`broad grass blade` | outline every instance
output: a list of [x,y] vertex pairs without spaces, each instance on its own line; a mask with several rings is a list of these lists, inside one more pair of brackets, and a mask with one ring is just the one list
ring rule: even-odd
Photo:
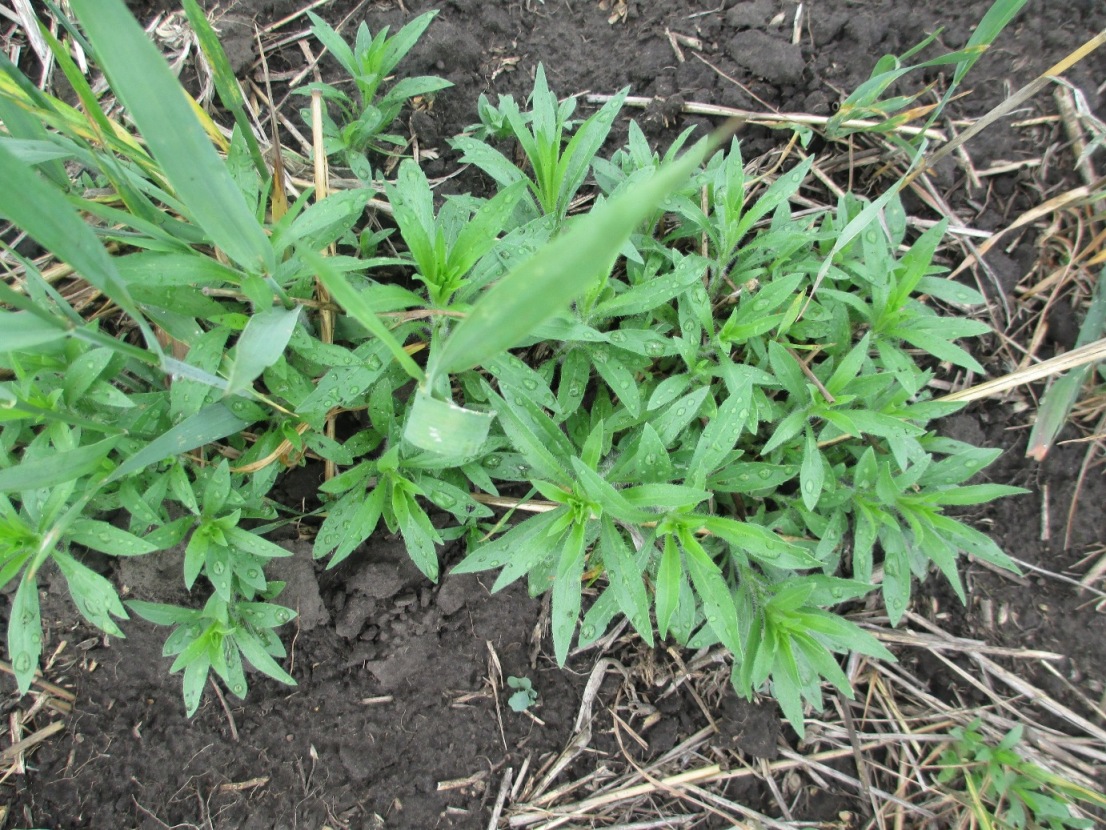
[[216,32],[196,0],[183,0],[183,8],[196,35],[201,49],[213,71],[213,80],[221,102],[231,112],[247,146],[251,158],[262,180],[268,181],[269,172],[245,109],[245,103],[240,87]]
[[70,4],[96,50],[98,62],[108,78],[115,93],[125,105],[175,192],[216,246],[247,271],[272,273],[277,265],[271,245],[193,111],[185,93],[160,54],[120,0],[74,0]]
[[669,193],[685,181],[717,142],[703,141],[677,161],[662,168],[650,178],[598,207],[513,270],[486,293],[443,345],[433,366],[434,372],[451,373],[471,368],[514,346],[543,322],[561,310],[578,294],[610,270],[621,248],[636,228]]
[[61,192],[48,184],[0,143],[0,179],[5,183],[0,189],[0,214],[25,231],[40,244],[73,267],[83,278],[130,315],[140,326],[149,348],[160,354],[156,338],[145,322],[120,277],[112,260],[95,234],[72,207]]
[[37,460],[33,463],[26,463],[0,470],[0,492],[24,491],[50,487],[79,478],[95,470],[120,439],[116,437],[110,437],[99,442],[55,455],[45,460]]
[[[1042,462],[1061,431],[1095,364],[1087,364],[1070,371],[1056,380],[1044,395],[1039,407],[1036,420],[1032,429],[1026,455]],[[1095,293],[1078,335],[1076,343],[1077,348],[1087,345],[1106,334],[1106,268],[1100,274]]]
[[221,402],[209,406],[164,433],[125,461],[104,482],[113,482],[172,456],[187,452],[245,429],[249,423],[237,417]]
[[996,0],[974,30],[965,47],[965,51],[978,50],[958,64],[952,83],[946,96],[946,100],[961,82],[966,74],[998,36],[1026,4],[1027,0]]

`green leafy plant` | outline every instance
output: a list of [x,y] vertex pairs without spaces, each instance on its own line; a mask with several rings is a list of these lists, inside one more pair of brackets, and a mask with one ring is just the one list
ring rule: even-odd
[[[429,27],[438,12],[428,12],[413,19],[393,35],[389,35],[389,27],[383,27],[373,36],[365,22],[361,23],[352,44],[347,43],[335,29],[313,12],[308,12],[314,36],[324,45],[353,81],[356,92],[353,96],[331,84],[315,82],[295,90],[299,94],[319,93],[338,108],[338,118],[323,114],[324,147],[328,155],[338,154],[352,171],[366,182],[371,178],[371,169],[365,151],[387,152],[406,143],[401,137],[387,132],[407,102],[414,97],[429,95],[451,86],[450,82],[435,76],[405,78],[385,86],[395,69]],[[311,125],[310,111],[304,111],[303,119]]]
[[506,679],[508,687],[515,690],[508,700],[508,705],[513,711],[521,713],[528,710],[537,702],[538,694],[529,678],[510,676]]
[[1015,726],[994,746],[983,735],[980,722],[976,721],[966,727],[955,727],[951,733],[952,743],[941,755],[939,762],[942,768],[937,781],[959,801],[966,806],[980,827],[998,830],[1023,830],[1027,828],[1049,828],[1053,830],[1094,827],[1096,822],[1091,818],[1075,814],[1074,805],[1102,808],[1106,806],[1106,797],[1064,779],[1025,759],[1017,749],[1023,738],[1023,727]]
[[[823,681],[851,694],[837,656],[853,652],[892,659],[873,635],[843,617],[842,604],[879,591],[893,624],[906,612],[914,581],[936,567],[963,597],[956,564],[963,553],[1013,568],[993,541],[943,511],[1019,492],[1012,487],[966,483],[998,454],[940,437],[931,423],[957,406],[930,400],[926,387],[937,361],[982,370],[957,339],[986,333],[986,325],[940,314],[933,302],[979,303],[977,291],[943,280],[934,259],[944,226],[913,237],[894,189],[870,202],[847,193],[831,211],[794,211],[813,160],[785,160],[771,179],[748,176],[739,145],[720,136],[656,153],[633,125],[627,147],[599,157],[625,93],[576,125],[573,99],[556,100],[540,67],[526,114],[507,98],[482,110],[486,139],[511,134],[529,163],[526,171],[475,134],[455,140],[463,159],[485,171],[499,188],[491,198],[436,197],[415,161],[404,161],[384,188],[402,251],[384,258],[360,225],[371,190],[361,187],[272,212],[274,181],[240,127],[220,153],[168,69],[118,0],[72,0],[89,48],[142,135],[141,143],[103,113],[83,76],[69,68],[90,118],[35,90],[12,66],[3,64],[0,112],[21,110],[0,140],[1,213],[73,267],[118,310],[112,321],[87,321],[24,259],[20,286],[3,288],[0,335],[5,420],[0,424],[0,576],[21,580],[8,640],[26,690],[37,659],[36,573],[50,561],[60,568],[85,616],[113,634],[126,611],[104,577],[80,571],[80,545],[115,555],[181,547],[188,608],[132,601],[131,611],[174,629],[165,645],[193,713],[211,671],[236,694],[245,693],[245,664],[286,683],[275,628],[291,618],[263,570],[286,550],[263,537],[291,518],[318,526],[313,555],[339,564],[382,525],[402,536],[414,562],[432,580],[439,576],[438,545],[461,538],[470,550],[455,573],[499,569],[496,589],[525,577],[532,593],[552,592],[553,653],[561,664],[624,614],[648,644],[664,637],[695,648],[721,643],[732,655],[732,685],[743,695],[769,690],[800,734],[806,705],[820,706]],[[316,18],[315,33],[357,81],[357,98],[318,89],[339,104],[329,146],[356,166],[409,97],[438,89],[433,78],[381,87],[430,21],[425,15],[391,36],[362,29],[352,47]],[[270,499],[279,471],[310,454],[338,471],[320,487],[323,505],[308,516]],[[569,214],[592,171],[600,189],[586,214]],[[53,161],[77,160],[87,171],[81,184],[66,181]],[[84,185],[107,190],[109,198],[85,198]],[[397,285],[396,268],[415,281]]]
[[501,98],[497,109],[487,104],[480,111],[486,127],[477,131],[481,136],[503,137],[508,134],[517,141],[529,164],[529,172],[522,170],[500,151],[475,136],[461,136],[453,140],[453,146],[463,153],[461,161],[474,164],[486,173],[502,187],[508,187],[518,181],[526,181],[533,205],[542,213],[563,222],[574,198],[588,175],[590,164],[604,142],[629,90],[625,88],[595,113],[577,126],[570,120],[577,104],[574,97],[559,102],[548,86],[543,65],[539,64],[530,101],[531,111],[523,114],[510,96]]

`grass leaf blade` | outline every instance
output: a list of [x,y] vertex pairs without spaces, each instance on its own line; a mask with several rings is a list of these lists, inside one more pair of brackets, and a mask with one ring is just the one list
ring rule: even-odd
[[177,78],[121,0],[75,0],[70,4],[97,51],[98,62],[110,81],[113,90],[126,107],[177,194],[216,246],[247,271],[272,273],[277,265],[271,244],[197,118]]
[[686,179],[701,161],[710,145],[702,142],[678,161],[662,169],[652,177],[592,211],[585,221],[579,222],[513,270],[486,293],[443,345],[436,364],[437,371],[449,373],[471,368],[516,344],[611,268],[619,251],[634,230],[669,193]]

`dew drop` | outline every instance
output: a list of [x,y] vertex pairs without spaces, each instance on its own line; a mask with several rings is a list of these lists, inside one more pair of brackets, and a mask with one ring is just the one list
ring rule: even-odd
[[760,478],[766,480],[771,477],[771,471],[766,469],[761,469],[759,473]]
[[242,684],[236,684],[232,687],[232,691],[237,697],[241,698],[246,692],[246,687]]
[[500,466],[501,459],[497,456],[489,456],[484,462],[485,467],[494,469]]
[[284,623],[288,622],[291,618],[291,612],[281,609],[277,611],[275,616],[280,623]]
[[582,395],[583,389],[578,385],[574,384],[569,387],[569,394],[574,397]]
[[13,666],[17,673],[23,673],[29,671],[32,663],[31,656],[25,652],[21,652],[14,657]]
[[370,355],[365,362],[365,366],[369,369],[373,371],[379,370],[382,366],[382,361],[377,355]]
[[595,631],[594,626],[590,625],[586,625],[581,628],[581,638],[586,640],[595,637]]
[[687,412],[687,407],[680,407],[675,411],[676,417],[682,417],[686,416]]
[[220,576],[225,573],[226,568],[224,562],[218,561],[214,563],[213,562],[212,571],[216,576]]
[[440,506],[447,509],[453,507],[457,501],[453,495],[439,491],[435,496],[436,503]]
[[749,481],[751,477],[748,473],[743,473],[738,476],[739,480],[744,481]]
[[527,378],[523,383],[526,389],[533,391],[537,389],[539,385],[537,381],[531,378]]
[[255,581],[262,575],[259,569],[251,567],[246,570],[246,577],[251,581]]

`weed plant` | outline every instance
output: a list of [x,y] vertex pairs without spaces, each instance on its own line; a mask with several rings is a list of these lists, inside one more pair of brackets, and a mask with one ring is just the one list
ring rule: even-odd
[[[820,706],[823,682],[852,693],[837,657],[854,652],[892,660],[876,638],[841,615],[842,604],[878,592],[894,625],[909,605],[913,581],[936,567],[963,599],[957,563],[963,552],[1008,569],[1014,565],[988,537],[943,512],[1016,492],[1008,486],[968,482],[999,453],[940,436],[932,424],[957,406],[932,400],[927,385],[938,362],[984,371],[956,341],[988,332],[984,323],[939,314],[931,299],[980,304],[976,291],[942,279],[934,257],[945,226],[912,236],[894,189],[872,202],[847,193],[832,210],[798,213],[793,207],[814,161],[797,153],[773,178],[749,173],[737,141],[683,137],[660,156],[632,123],[626,147],[599,156],[623,96],[583,121],[573,121],[574,100],[557,101],[540,66],[529,102],[482,102],[480,127],[454,140],[459,155],[491,176],[493,197],[437,196],[417,164],[407,159],[381,188],[393,212],[399,256],[375,256],[377,237],[361,234],[370,186],[312,200],[310,192],[275,214],[274,182],[251,135],[237,128],[228,142],[200,116],[120,0],[71,0],[82,40],[145,141],[108,117],[60,44],[49,40],[87,115],[36,89],[8,62],[1,74],[0,213],[68,265],[117,311],[112,317],[81,314],[29,259],[7,249],[22,270],[1,288],[0,584],[15,584],[7,638],[20,690],[28,690],[40,657],[39,575],[56,567],[88,622],[117,637],[129,611],[173,629],[165,644],[192,714],[212,671],[237,696],[246,694],[246,665],[289,684],[277,631],[294,613],[275,602],[283,586],[265,577],[266,562],[288,552],[265,535],[291,521],[318,525],[313,554],[334,567],[382,529],[401,535],[415,565],[437,580],[440,544],[459,539],[469,552],[453,573],[498,570],[495,590],[524,578],[533,594],[552,592],[552,646],[560,664],[624,615],[647,644],[667,639],[695,649],[721,642],[732,656],[732,685],[744,696],[767,690],[801,734],[805,705]],[[325,123],[328,152],[368,182],[372,153],[394,143],[385,131],[407,98],[442,88],[440,80],[385,81],[431,20],[424,15],[391,36],[362,29],[352,47],[314,17],[314,31],[352,77],[357,94],[317,87],[336,107]],[[116,557],[179,549],[188,607],[120,600],[92,551]],[[269,496],[280,472],[311,454],[341,470],[320,487],[324,508],[304,516]],[[222,102],[245,123],[221,52],[194,1],[184,4],[222,78]],[[960,72],[998,32],[992,19],[963,52],[942,58]],[[597,185],[593,208],[576,216],[570,208],[592,174]],[[417,290],[388,278],[400,266]],[[336,418],[343,438],[327,437]]]
[[1023,739],[1023,727],[1013,727],[997,744],[990,744],[982,733],[980,722],[976,721],[966,727],[957,727],[952,730],[952,743],[941,755],[939,781],[943,788],[968,810],[977,826],[1005,830],[1025,830],[1029,828],[1047,828],[1051,830],[1070,830],[1095,827],[1095,820],[1074,815],[1070,805],[1077,804],[1090,808],[1106,808],[1106,800],[1103,796],[1056,775],[1023,757],[1018,747]]

